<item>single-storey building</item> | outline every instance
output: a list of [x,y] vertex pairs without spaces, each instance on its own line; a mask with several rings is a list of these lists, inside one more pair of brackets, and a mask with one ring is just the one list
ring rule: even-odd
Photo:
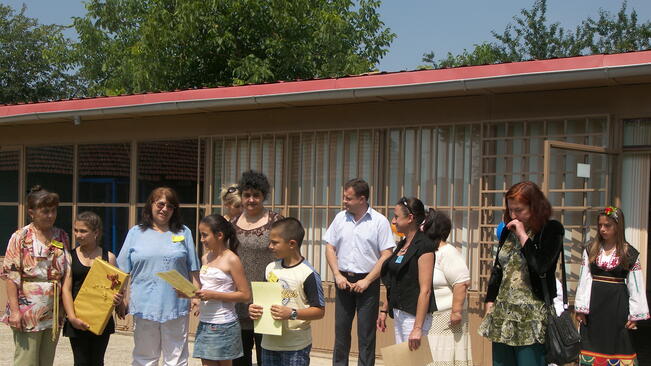
[[[445,69],[368,74],[348,77],[79,99],[0,106],[0,243],[0,255],[4,254],[7,239],[16,228],[26,224],[24,197],[30,186],[38,183],[60,194],[61,200],[57,225],[70,232],[74,214],[88,209],[98,213],[105,222],[104,245],[117,253],[129,227],[138,223],[140,209],[152,188],[169,184],[180,193],[184,221],[195,233],[198,220],[206,214],[221,211],[220,187],[235,182],[243,171],[251,168],[266,173],[273,187],[266,204],[270,209],[301,219],[307,231],[303,252],[323,277],[328,302],[327,317],[314,326],[314,348],[328,350],[333,344],[334,291],[321,236],[342,205],[342,184],[351,177],[362,177],[371,184],[371,206],[387,215],[401,196],[419,196],[427,206],[446,211],[454,223],[449,241],[463,251],[473,279],[468,300],[476,364],[480,364],[489,346],[475,333],[481,318],[481,301],[492,262],[495,226],[501,221],[504,193],[512,184],[529,179],[541,185],[554,206],[554,216],[565,225],[565,253],[568,263],[570,295],[575,291],[581,248],[596,235],[596,211],[608,205],[621,206],[626,216],[627,240],[639,249],[647,278],[651,164],[651,51],[646,51]],[[391,332],[379,338],[381,345],[393,342]]]

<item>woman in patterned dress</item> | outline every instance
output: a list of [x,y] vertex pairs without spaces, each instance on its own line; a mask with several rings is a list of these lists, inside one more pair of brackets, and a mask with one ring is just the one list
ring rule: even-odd
[[626,242],[624,219],[621,209],[614,207],[608,207],[599,213],[597,238],[584,250],[580,278],[575,301],[575,307],[580,327],[582,342],[580,357],[580,365],[638,365],[637,356],[631,341],[630,331],[636,329],[636,322],[650,318],[638,251]]
[[29,216],[32,222],[14,233],[9,241],[2,268],[2,276],[6,281],[8,299],[6,313],[0,320],[12,328],[15,348],[14,364],[24,366],[37,366],[52,365],[64,313],[59,296],[61,285],[70,265],[68,249],[69,245],[68,235],[61,229],[54,227],[59,201],[59,195],[43,189],[39,186],[35,186],[31,190],[26,199]]
[[493,366],[546,366],[544,343],[548,310],[545,305],[541,281],[546,280],[550,293],[556,293],[555,269],[563,244],[564,228],[558,221],[550,220],[551,212],[551,205],[535,183],[526,181],[512,186],[506,194],[506,208],[504,214],[507,230],[502,230],[496,261],[496,265],[501,265],[503,273],[500,279],[491,282],[486,295],[486,315],[479,329],[479,334],[492,340]]
[[[242,203],[242,214],[232,219],[240,245],[237,250],[241,259],[249,285],[251,281],[265,281],[265,269],[267,264],[274,261],[275,257],[268,247],[269,243],[269,234],[273,223],[283,218],[281,215],[265,208],[264,203],[270,191],[270,185],[265,175],[255,171],[250,170],[243,173],[238,185]],[[243,356],[232,361],[234,366],[252,366],[252,350],[255,343],[257,364],[261,365],[261,347],[262,335],[253,332],[253,322],[249,316],[248,309],[249,304],[237,303],[236,308],[240,322],[243,348]]]

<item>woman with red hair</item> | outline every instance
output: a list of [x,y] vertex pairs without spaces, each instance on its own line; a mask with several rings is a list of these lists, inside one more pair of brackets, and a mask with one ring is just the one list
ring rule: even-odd
[[555,270],[563,245],[564,228],[558,221],[550,220],[552,210],[549,202],[536,184],[526,181],[512,186],[505,195],[506,205],[503,218],[507,229],[501,231],[494,267],[499,270],[493,270],[486,297],[486,315],[480,327],[479,334],[492,340],[493,365],[526,366],[545,365],[545,337],[547,312],[543,292],[543,282],[545,280],[550,293],[556,294]]

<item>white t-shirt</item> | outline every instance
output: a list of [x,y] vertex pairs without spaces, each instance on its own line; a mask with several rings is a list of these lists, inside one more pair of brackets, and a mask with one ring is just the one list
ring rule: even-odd
[[433,284],[437,308],[437,311],[445,311],[452,308],[453,296],[453,288],[456,284],[465,282],[470,280],[469,271],[463,258],[459,251],[451,244],[446,244],[438,249],[436,253],[436,260],[433,277]]
[[325,242],[335,247],[340,271],[359,273],[370,273],[378,261],[383,250],[394,248],[395,244],[390,224],[387,218],[370,207],[361,219],[355,221],[353,215],[344,210],[338,213],[328,228],[324,237]]

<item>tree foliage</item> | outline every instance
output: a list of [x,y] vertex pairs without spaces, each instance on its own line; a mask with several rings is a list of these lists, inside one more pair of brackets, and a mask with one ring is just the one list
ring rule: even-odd
[[438,68],[511,62],[534,59],[538,60],[545,59],[604,53],[616,53],[649,49],[651,45],[651,22],[639,23],[636,10],[628,12],[625,0],[616,16],[600,9],[598,19],[588,18],[573,30],[564,29],[558,22],[550,23],[547,18],[547,0],[535,0],[531,9],[522,9],[519,16],[513,17],[514,23],[508,24],[503,33],[491,32],[495,41],[476,44],[472,50],[465,49],[457,55],[450,53],[443,59],[437,60],[434,52],[424,53],[422,61],[429,67]]
[[355,3],[349,0],[153,0],[89,0],[86,5],[88,15],[74,19],[74,25],[79,35],[79,42],[76,46],[75,54],[80,66],[79,73],[87,82],[91,94],[111,94],[252,83],[337,76],[370,72],[384,55],[395,36],[382,22],[377,11],[380,0],[361,0]]
[[11,7],[0,4],[0,104],[5,104],[40,101],[72,97],[78,88],[75,76],[71,73],[73,66],[70,56],[70,42],[64,36],[62,32],[64,27],[56,25],[41,25],[35,19],[25,16],[25,6],[17,14]]

